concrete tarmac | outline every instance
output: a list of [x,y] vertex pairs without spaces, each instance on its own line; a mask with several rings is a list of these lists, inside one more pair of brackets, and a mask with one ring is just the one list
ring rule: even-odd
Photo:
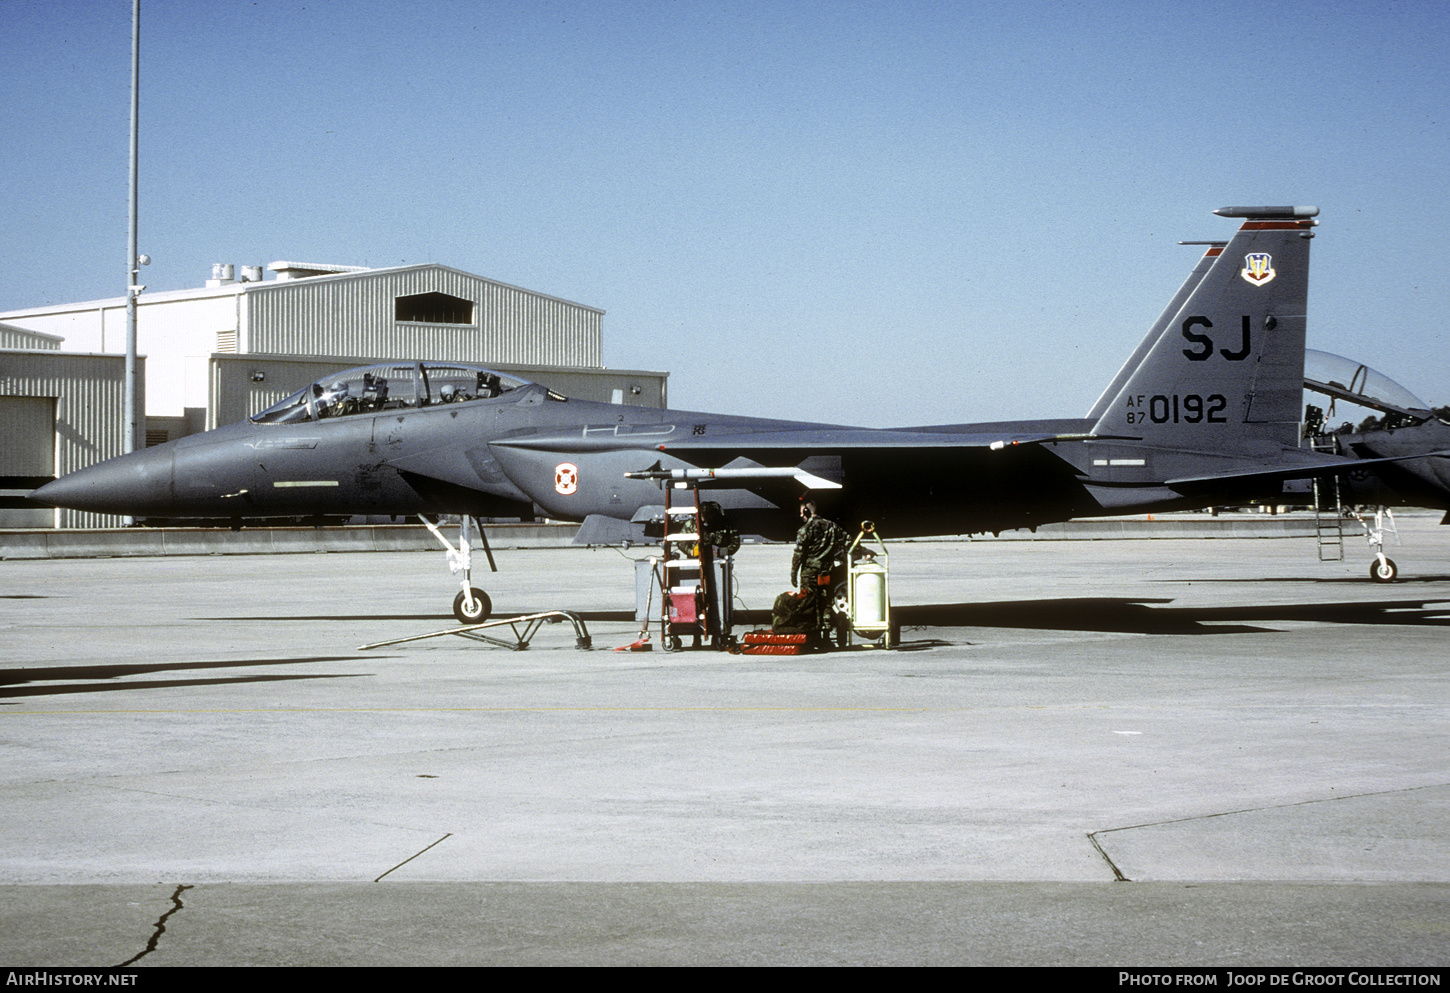
[[[0,963],[17,965],[906,964],[1155,966],[1444,966],[1450,963],[1450,639],[1450,535],[1429,516],[1401,515],[1400,583],[1372,584],[1363,543],[1348,544],[1346,562],[1320,563],[1312,539],[911,542],[890,545],[892,602],[904,626],[902,649],[761,658],[695,651],[613,652],[634,640],[632,549],[514,549],[498,555],[500,573],[476,572],[500,616],[563,608],[582,614],[596,649],[580,652],[568,624],[545,627],[521,653],[447,637],[365,652],[358,645],[451,627],[452,582],[437,552],[0,561]],[[788,585],[789,547],[748,545],[736,559],[743,627],[765,626],[772,597]]]

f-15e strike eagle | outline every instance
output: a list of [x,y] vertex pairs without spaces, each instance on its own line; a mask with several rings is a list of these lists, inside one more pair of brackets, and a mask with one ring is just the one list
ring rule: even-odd
[[[1002,531],[1085,517],[1162,512],[1255,501],[1278,502],[1306,480],[1353,477],[1379,501],[1450,508],[1450,428],[1427,410],[1398,408],[1399,429],[1361,436],[1337,452],[1301,446],[1309,253],[1317,207],[1224,207],[1214,213],[1243,221],[1230,241],[1214,243],[1085,418],[880,429],[624,406],[569,399],[541,385],[464,364],[391,361],[334,374],[241,422],[103,462],[46,484],[31,497],[42,504],[142,518],[231,520],[328,515],[461,515],[463,526],[453,562],[467,564],[470,519],[547,517],[596,526],[608,520],[641,523],[660,512],[663,486],[677,481],[706,486],[740,531],[784,539],[796,528],[796,502],[808,491],[826,513],[846,522],[873,520],[883,535],[898,537]],[[465,581],[454,611],[469,622],[486,617],[489,601]]]

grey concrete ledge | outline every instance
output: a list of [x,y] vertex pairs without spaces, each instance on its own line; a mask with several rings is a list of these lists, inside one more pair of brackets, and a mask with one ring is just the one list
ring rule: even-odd
[[[442,546],[426,528],[418,525],[367,525],[340,527],[247,528],[240,530],[197,528],[132,528],[97,530],[0,530],[0,559],[139,557],[182,555],[226,555],[340,552],[442,551]],[[568,547],[577,531],[577,524],[502,524],[487,526],[490,548]],[[444,527],[445,536],[456,538],[456,528]]]
[[[1313,514],[1242,514],[1211,516],[1206,514],[1180,515],[1175,514],[1071,521],[1040,526],[1035,532],[1025,530],[1005,531],[998,535],[973,535],[969,540],[1070,540],[1227,538],[1312,537],[1317,533]],[[1353,521],[1345,521],[1344,534],[1358,536],[1360,529]]]

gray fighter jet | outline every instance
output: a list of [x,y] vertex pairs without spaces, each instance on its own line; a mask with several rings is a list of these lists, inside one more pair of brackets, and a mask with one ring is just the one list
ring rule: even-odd
[[[1288,484],[1355,473],[1413,478],[1416,503],[1450,508],[1444,425],[1408,452],[1384,445],[1334,452],[1300,447],[1309,253],[1317,207],[1227,207],[1214,213],[1243,221],[1230,241],[1210,244],[1192,274],[1084,419],[944,425],[880,429],[631,407],[574,400],[537,385],[469,365],[392,361],[336,373],[242,422],[95,465],[43,486],[32,497],[42,504],[143,518],[223,520],[329,515],[460,515],[465,523],[452,561],[467,566],[471,517],[584,520],[586,533],[603,534],[605,521],[637,526],[662,512],[662,487],[678,482],[706,486],[740,531],[785,539],[795,532],[797,501],[808,491],[824,513],[845,521],[873,520],[882,534],[895,537],[1003,531],[1082,517],[1159,512],[1258,501],[1282,502]],[[487,615],[487,599],[465,581],[454,611],[468,622]]]

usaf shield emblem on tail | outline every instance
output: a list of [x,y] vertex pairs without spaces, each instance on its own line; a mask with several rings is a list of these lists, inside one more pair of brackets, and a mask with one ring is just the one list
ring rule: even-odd
[[1272,266],[1272,258],[1270,254],[1264,253],[1252,253],[1245,256],[1245,266],[1241,271],[1241,276],[1250,283],[1257,286],[1266,284],[1274,278],[1276,273]]

